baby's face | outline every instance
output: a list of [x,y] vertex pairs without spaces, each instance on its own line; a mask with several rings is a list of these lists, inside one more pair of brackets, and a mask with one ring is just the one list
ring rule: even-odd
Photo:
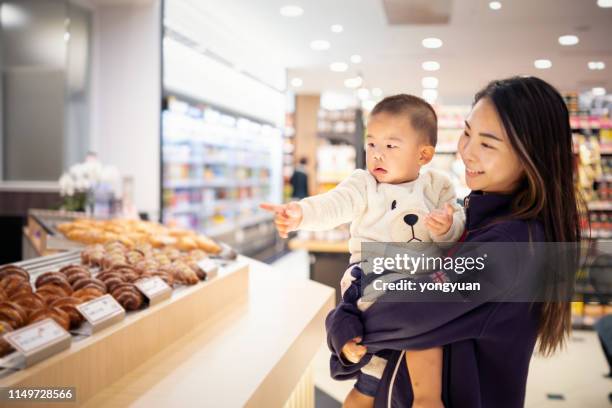
[[366,159],[368,171],[375,177],[378,182],[384,183],[397,184],[414,180],[418,177],[421,166],[420,156],[423,143],[422,139],[413,128],[406,115],[394,115],[382,112],[371,116],[367,127],[366,140]]

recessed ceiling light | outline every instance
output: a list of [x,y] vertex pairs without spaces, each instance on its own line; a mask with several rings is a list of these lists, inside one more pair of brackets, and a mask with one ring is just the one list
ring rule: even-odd
[[302,8],[296,5],[286,5],[280,8],[280,14],[285,17],[298,17],[302,15],[304,11]]
[[601,87],[595,87],[591,89],[594,96],[602,96],[606,95],[606,91],[605,88]]
[[361,77],[360,76],[356,76],[356,77],[346,79],[344,82],[344,85],[349,88],[358,88],[362,85],[363,81]]
[[426,38],[422,40],[422,45],[426,48],[439,48],[441,47],[443,43],[441,39],[433,37],[429,38]]
[[331,45],[329,41],[323,40],[315,40],[310,43],[311,50],[312,49],[317,51],[321,51],[329,49]]
[[382,96],[383,92],[381,88],[373,88],[371,92],[374,97],[378,97]]
[[302,86],[303,84],[303,80],[300,78],[296,78],[298,77],[291,79],[291,86],[295,88],[298,88]]
[[435,77],[424,77],[422,80],[422,84],[423,88],[430,89],[434,89],[438,87],[438,79]]
[[502,6],[501,2],[497,1],[491,1],[489,4],[489,8],[493,10],[499,10],[503,7]]
[[605,69],[605,63],[601,61],[592,61],[588,62],[588,68],[591,70],[601,70]]
[[427,71],[436,71],[440,69],[440,64],[436,61],[426,61],[422,63],[422,68]]
[[68,42],[70,39],[70,34],[69,32],[65,32],[63,37],[65,42]]
[[366,88],[359,88],[357,91],[357,96],[361,101],[368,99],[370,95],[370,91]]
[[546,59],[537,59],[539,60],[535,60],[534,63],[535,68],[540,69],[548,69],[552,67],[552,63],[550,60]]
[[350,57],[350,61],[355,64],[358,64],[362,62],[362,57],[359,55],[355,54]]
[[330,27],[331,31],[335,33],[339,33],[343,32],[343,26],[339,24],[335,24]]
[[434,103],[436,100],[438,96],[438,94],[437,90],[433,89],[424,89],[422,92],[422,96],[426,101],[430,103]]
[[579,43],[579,39],[577,36],[573,35],[562,35],[564,36],[560,36],[558,40],[560,45],[568,46],[575,45]]
[[598,0],[597,3],[598,6],[602,8],[608,8],[612,7],[612,0]]
[[330,63],[330,67],[331,71],[336,72],[345,72],[348,68],[348,64],[347,64],[343,62],[335,62],[331,64]]

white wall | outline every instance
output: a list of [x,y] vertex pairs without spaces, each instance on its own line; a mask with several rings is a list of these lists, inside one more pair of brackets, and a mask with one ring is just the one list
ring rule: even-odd
[[138,210],[149,212],[153,217],[158,217],[160,200],[160,150],[159,141],[161,86],[161,0],[153,0],[147,3],[102,5],[96,4],[94,16],[94,49],[92,79],[92,101],[91,148],[98,153],[102,163],[116,165],[122,174],[134,176],[135,185],[134,200]]

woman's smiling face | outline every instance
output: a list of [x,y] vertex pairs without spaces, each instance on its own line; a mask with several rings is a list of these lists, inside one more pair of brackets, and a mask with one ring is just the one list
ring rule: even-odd
[[492,102],[486,97],[477,102],[466,120],[465,129],[459,140],[458,147],[461,156],[466,168],[466,184],[472,190],[479,190],[492,193],[511,193],[516,189],[523,175],[523,169],[520,159],[510,144],[507,134],[503,127],[502,122]]

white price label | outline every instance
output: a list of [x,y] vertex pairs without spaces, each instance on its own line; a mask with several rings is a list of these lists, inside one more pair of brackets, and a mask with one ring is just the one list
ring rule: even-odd
[[25,354],[31,353],[37,351],[53,344],[71,335],[50,317],[41,321],[25,327],[19,330],[5,334],[4,339],[15,347],[19,351]]
[[77,308],[86,319],[92,324],[105,320],[111,317],[124,312],[123,308],[109,293],[103,296],[77,306]]
[[163,280],[158,276],[154,276],[152,277],[138,280],[135,284],[142,293],[150,299],[170,290],[171,290],[170,286]]

